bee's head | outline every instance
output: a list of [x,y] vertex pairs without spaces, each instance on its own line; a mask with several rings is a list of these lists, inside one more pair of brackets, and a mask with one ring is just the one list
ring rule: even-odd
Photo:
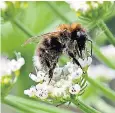
[[85,30],[84,32],[84,30],[80,28],[81,29],[74,30],[71,35],[71,39],[76,40],[79,42],[83,43],[84,42],[85,43],[87,39],[87,34]]
[[77,40],[80,41],[78,40],[86,41],[87,35],[87,34],[84,30],[80,29],[78,30],[76,30],[76,40]]
[[72,23],[74,24],[71,24],[71,39],[79,41],[86,41],[86,37],[87,37],[86,31],[82,28],[81,24],[76,23]]
[[86,31],[84,29],[80,28],[79,28],[75,30],[71,33],[71,38],[72,40],[76,40],[77,42],[77,46],[78,44],[79,51],[81,51],[85,49],[86,41],[89,41],[91,44],[91,57],[92,55],[92,42],[89,38],[88,40],[88,35]]
[[85,46],[86,48],[85,44],[86,46],[87,35],[85,31],[81,28],[77,28],[79,29],[74,29],[76,30],[72,31],[71,35],[71,39],[77,42],[77,46],[79,51],[80,51],[80,56],[82,59],[82,51],[85,50]]

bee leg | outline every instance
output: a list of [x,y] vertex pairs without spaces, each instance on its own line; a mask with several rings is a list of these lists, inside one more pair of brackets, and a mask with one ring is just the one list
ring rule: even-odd
[[80,50],[80,57],[83,58],[82,54],[82,50]]
[[81,65],[78,60],[74,57],[73,53],[69,52],[68,53],[69,55],[78,66],[80,66],[81,69],[83,69]]
[[53,69],[50,69],[49,72],[49,77],[50,79],[48,85],[50,83],[53,76]]

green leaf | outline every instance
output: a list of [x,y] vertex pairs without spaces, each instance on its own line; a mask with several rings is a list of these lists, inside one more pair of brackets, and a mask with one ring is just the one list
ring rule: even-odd
[[78,99],[71,99],[72,103],[73,103],[77,106],[85,113],[100,113],[100,112],[85,104],[81,101]]
[[35,109],[32,108],[17,102],[14,100],[9,99],[11,98],[7,98],[2,102],[10,106],[19,111],[21,111],[27,113],[39,113],[37,112],[44,113],[48,113],[43,111],[42,111],[38,109],[33,108]]
[[[26,110],[31,111],[32,110],[34,111],[30,113],[34,113],[40,111],[38,110],[51,113],[65,113],[63,112],[69,113],[73,113],[71,112],[66,110],[60,109],[56,107],[46,104],[35,101],[28,99],[23,98],[11,95],[8,95],[3,102],[4,102],[9,105],[11,104],[11,106],[16,107],[18,107],[18,109]],[[31,109],[28,109],[29,108]]]
[[100,27],[102,29],[107,36],[108,41],[115,46],[115,38],[107,26],[102,19],[101,21],[99,21],[98,25],[97,23],[98,27]]
[[91,78],[87,76],[86,78],[89,83],[91,83],[92,86],[94,86],[94,88],[99,90],[107,97],[113,101],[115,101],[115,92],[108,88],[103,85],[101,85],[103,84],[99,82],[95,80],[94,80]]

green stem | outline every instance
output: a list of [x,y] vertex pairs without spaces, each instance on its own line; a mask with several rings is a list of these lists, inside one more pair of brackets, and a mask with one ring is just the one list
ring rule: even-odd
[[103,55],[98,46],[94,43],[93,44],[93,52],[96,57],[102,62],[111,68],[115,69],[115,64],[113,63],[107,58]]
[[79,107],[84,113],[100,113],[100,112],[87,105],[80,101],[81,100],[76,99],[72,98],[74,99],[71,99],[72,103]]
[[115,45],[115,38],[107,26],[102,19],[100,22],[99,20],[98,26],[103,30],[107,37],[110,43],[113,43],[111,44]]
[[[5,98],[3,101],[3,103],[8,105],[20,111],[27,113],[38,113],[39,110],[33,109],[32,108],[19,103],[14,100],[13,100],[10,98]],[[47,113],[45,112],[44,112],[40,110],[40,113]]]
[[114,101],[115,101],[115,92],[114,92],[110,89],[104,86],[99,82],[95,80],[94,80],[91,78],[87,76],[86,77],[87,80],[90,84],[91,82],[91,85],[95,87],[95,88],[100,90],[104,95]]
[[71,23],[70,19],[69,21],[68,18],[65,17],[63,13],[62,15],[62,11],[58,10],[55,5],[56,4],[54,4],[50,2],[46,2],[46,3],[51,9],[54,13],[55,14],[59,17],[61,17],[59,18],[67,23]]
[[[60,111],[60,109],[50,105],[41,103],[39,102],[28,99],[23,98],[11,95],[8,95],[5,99],[15,100],[15,102],[25,106],[27,106],[32,109],[35,109],[47,112],[52,113],[62,113],[66,110],[61,109]],[[72,112],[66,111],[66,113],[70,113]]]
[[32,37],[33,36],[33,32],[32,34],[31,31],[20,22],[19,20],[15,19],[11,21],[13,22],[11,23],[13,23],[22,31],[29,37]]

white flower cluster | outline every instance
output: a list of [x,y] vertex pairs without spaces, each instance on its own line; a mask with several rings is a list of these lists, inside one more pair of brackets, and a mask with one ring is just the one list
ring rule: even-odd
[[1,0],[0,3],[0,9],[5,9],[7,7],[5,2]]
[[[111,69],[111,68],[105,66],[105,65],[100,64],[98,65],[91,65],[88,70],[88,75],[93,78],[95,79],[96,78],[102,78],[107,80],[111,80],[115,78],[115,69]],[[104,56],[105,56],[114,63],[115,63],[115,59],[114,61],[115,57],[115,47],[112,45],[109,45],[105,46],[100,48],[100,49]],[[93,76],[92,74],[93,72]]]
[[99,5],[100,4],[104,3],[102,2],[104,1],[100,1],[94,2],[96,1],[90,1],[90,3],[87,1],[82,1],[72,0],[70,1],[66,1],[70,6],[71,8],[76,10],[77,11],[81,11],[85,13],[86,12],[92,8],[97,8]]
[[7,76],[12,74],[12,72],[14,72],[20,69],[25,63],[25,61],[23,57],[21,57],[21,53],[19,52],[17,53],[16,54],[17,60],[14,59],[10,60],[8,58],[1,56],[0,61],[1,66],[0,71],[0,77],[4,76],[8,75]]
[[[115,79],[115,70],[105,66],[101,64],[99,65],[91,65],[88,70],[88,76],[89,76],[95,79],[96,78],[102,78],[108,80],[110,80]],[[97,72],[97,70],[98,70],[98,71]],[[92,73],[93,73],[93,74],[92,75]]]
[[115,58],[115,46],[111,45],[106,45],[108,46],[101,47],[101,49],[100,49],[103,54],[104,55],[108,58],[113,61]]
[[[47,74],[42,71],[35,69],[36,71],[36,75],[31,73],[29,75],[30,78],[34,81],[38,83],[36,86],[32,86],[31,88],[24,91],[24,95],[25,94],[31,97],[37,97],[41,99],[50,99],[54,97],[60,97],[65,99],[66,98],[70,96],[70,94],[76,95],[79,94],[79,93],[82,89],[79,83],[78,82],[74,82],[81,78],[80,77],[83,73],[82,69],[77,66],[78,65],[71,63],[73,62],[69,62],[63,67],[61,67],[57,66],[54,71],[53,76],[53,77],[50,83],[49,84],[49,79]],[[89,56],[88,58],[83,59],[85,60],[79,59],[80,64],[84,67],[85,66],[89,66],[91,64],[92,60]],[[34,61],[37,62],[38,62],[38,61]],[[35,60],[35,56],[34,59]]]

